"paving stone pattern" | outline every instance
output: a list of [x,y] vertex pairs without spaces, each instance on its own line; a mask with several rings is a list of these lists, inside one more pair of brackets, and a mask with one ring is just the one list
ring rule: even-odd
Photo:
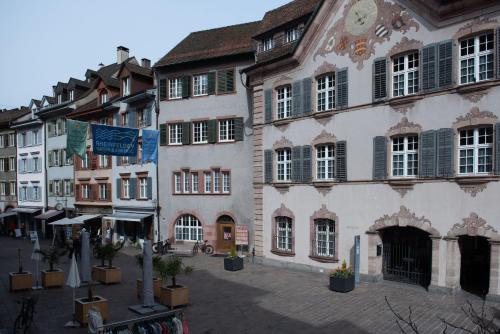
[[[393,282],[362,283],[353,291],[347,294],[335,293],[328,290],[328,277],[324,274],[294,271],[254,264],[245,259],[245,270],[237,272],[223,271],[223,259],[206,256],[202,254],[192,258],[185,258],[185,263],[196,268],[190,276],[180,276],[177,282],[190,288],[190,305],[185,309],[190,327],[190,334],[258,333],[399,333],[394,317],[387,308],[383,297],[387,296],[396,309],[406,316],[410,304],[421,333],[442,333],[443,326],[438,317],[473,328],[459,309],[465,302],[465,296],[452,296],[427,292],[421,288]],[[17,248],[22,248],[24,269],[34,271],[34,266],[30,258],[32,246],[29,241],[0,237],[0,333],[11,327],[20,307],[15,302],[31,292],[8,293],[8,272],[17,270]],[[135,249],[123,249],[114,262],[122,271],[123,282],[114,286],[95,285],[96,293],[109,299],[110,321],[118,321],[137,316],[127,310],[128,306],[139,303],[135,290],[136,278],[140,277],[140,271],[132,255],[140,253]],[[36,327],[30,333],[87,333],[86,329],[63,329],[64,323],[72,318],[72,288],[66,287],[32,292],[40,296],[35,315]],[[69,267],[69,260],[66,256],[60,266],[67,274]],[[86,287],[77,289],[76,296],[86,296]],[[473,304],[480,308],[481,300],[472,297]],[[461,331],[448,329],[447,334]],[[44,240],[41,247],[48,246]]]

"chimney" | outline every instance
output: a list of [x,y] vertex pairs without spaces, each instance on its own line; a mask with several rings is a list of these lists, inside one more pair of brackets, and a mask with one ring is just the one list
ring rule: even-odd
[[117,64],[120,64],[129,58],[129,49],[125,47],[121,46],[118,46],[117,49]]
[[141,63],[142,67],[149,68],[151,67],[151,62],[150,60],[146,58],[142,58],[141,61]]

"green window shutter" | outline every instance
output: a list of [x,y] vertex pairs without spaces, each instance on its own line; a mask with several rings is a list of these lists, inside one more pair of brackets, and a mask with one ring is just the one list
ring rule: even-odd
[[494,134],[495,140],[495,161],[494,159],[495,165],[495,173],[496,175],[500,175],[500,123],[496,123],[495,126],[495,130]]
[[167,124],[160,124],[159,128],[160,130],[160,146],[164,146],[167,145]]
[[159,96],[160,100],[163,100],[167,98],[167,79],[160,79],[159,82]]
[[265,123],[269,123],[272,122],[273,119],[272,114],[272,90],[270,89],[268,89],[264,91],[265,113]]
[[296,146],[292,148],[292,174],[291,178],[293,182],[301,182],[302,180],[302,147],[300,146]]
[[302,115],[302,81],[299,80],[292,83],[292,117],[297,117]]
[[454,174],[454,170],[453,166],[454,156],[453,152],[454,150],[454,130],[450,128],[444,128],[437,131],[437,173],[436,173],[438,177],[452,177]]
[[312,111],[311,99],[312,89],[312,80],[309,76],[309,78],[304,78],[302,81],[302,103],[303,101],[302,113],[306,115],[311,113]]
[[421,63],[422,71],[422,90],[427,91],[435,89],[437,85],[436,77],[437,71],[436,67],[437,61],[437,47],[435,44],[431,44],[424,47],[421,52],[422,64]]
[[189,122],[183,122],[182,125],[182,144],[185,145],[189,145],[191,142],[191,123]]
[[309,145],[304,145],[306,146],[302,146],[302,181],[307,183],[311,181],[312,179],[312,147]]
[[221,70],[217,72],[217,93],[222,94],[226,93],[230,93],[234,91],[234,69],[230,69],[228,70]]
[[265,150],[264,153],[264,182],[268,184],[272,183],[273,181],[273,151],[271,150]]
[[153,186],[152,179],[153,178],[149,177],[147,179],[147,197],[148,199],[152,199],[153,195],[152,197],[152,188]]
[[116,178],[116,196],[119,200],[121,197],[122,181],[119,177],[117,180]]
[[347,156],[346,141],[340,141],[336,143],[335,148],[335,171],[336,175],[335,176],[337,181],[342,182],[346,182],[347,180]]
[[214,95],[216,86],[215,88],[216,83],[215,78],[215,72],[209,72],[207,75],[207,89],[208,95]]
[[373,70],[373,100],[374,102],[382,100],[387,98],[387,58],[378,58],[374,60],[373,67],[372,72]]
[[186,98],[190,97],[191,87],[191,77],[189,76],[185,76],[181,78],[182,86],[182,97],[185,98]]
[[387,140],[385,136],[378,136],[373,139],[373,180],[382,180],[386,179],[387,175]]
[[49,196],[53,196],[54,194],[54,185],[53,187],[54,182],[55,181],[51,180],[49,182]]
[[239,117],[234,119],[234,127],[235,137],[235,141],[243,141],[244,139],[244,121],[243,117]]
[[213,120],[209,120],[207,124],[207,139],[208,143],[216,143],[217,141],[217,129],[218,121],[214,119]]
[[129,181],[129,198],[131,199],[135,199],[137,196],[137,178],[130,178]]
[[336,84],[337,104],[337,108],[343,109],[348,107],[348,70],[349,69],[346,68],[339,70],[336,73]]
[[432,130],[428,130],[430,131],[425,131],[420,134],[420,140],[419,145],[420,149],[419,156],[419,176],[423,178],[432,178],[436,176],[436,148],[437,144],[436,135],[436,131]]
[[53,166],[53,152],[55,151],[49,151],[48,154],[48,166],[51,167]]
[[438,80],[439,88],[446,88],[451,86],[453,81],[452,79],[453,67],[453,43],[450,39],[450,41],[446,41],[439,43],[438,48]]

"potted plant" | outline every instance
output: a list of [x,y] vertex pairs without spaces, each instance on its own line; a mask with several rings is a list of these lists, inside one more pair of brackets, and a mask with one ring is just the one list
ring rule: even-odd
[[95,308],[99,310],[104,321],[108,319],[108,300],[98,295],[94,295],[93,292],[91,283],[89,283],[87,297],[79,298],[75,299],[75,318],[83,325],[81,326],[86,326],[88,322],[87,317],[88,312],[91,308]]
[[19,247],[18,252],[18,272],[9,272],[9,283],[10,291],[26,290],[32,288],[32,276],[31,272],[27,271],[23,271],[22,264],[21,254],[21,250]]
[[55,264],[59,264],[59,258],[66,254],[67,250],[63,249],[63,250],[58,249],[55,247],[49,247],[48,249],[42,250],[36,250],[36,252],[42,256],[42,260],[49,264],[49,269],[41,270],[42,285],[44,288],[55,287],[60,287],[64,285],[64,272],[60,269],[54,267]]
[[242,258],[237,255],[236,248],[232,247],[229,253],[228,257],[224,258],[224,269],[228,271],[235,271],[242,270],[243,268],[243,258]]
[[345,259],[342,263],[341,268],[335,270],[330,273],[330,281],[329,288],[333,291],[345,293],[353,290],[355,286],[355,281],[354,274],[350,267],[347,267]]
[[[121,272],[120,268],[112,266],[112,262],[114,258],[117,254],[119,250],[123,247],[123,243],[118,242],[115,244],[107,244],[103,246],[99,245],[97,248],[97,255],[101,262],[101,266],[93,266],[93,279],[105,284],[117,283],[121,283]],[[109,261],[107,265],[105,265],[105,261]]]
[[[160,298],[161,292],[161,278],[157,277],[153,277],[153,285],[154,297],[156,298]],[[158,274],[158,265],[161,260],[161,256],[156,255],[158,256],[153,256],[152,260],[153,264],[153,271]],[[136,285],[137,291],[137,296],[140,297],[142,293],[142,278],[138,278],[137,281]],[[143,256],[144,255],[140,254],[136,256],[136,262],[141,269],[142,271],[143,267]]]
[[168,277],[171,277],[172,284],[167,286],[161,286],[160,302],[173,308],[180,305],[186,305],[189,301],[189,293],[188,288],[177,284],[176,277],[182,273],[187,274],[191,273],[193,269],[192,267],[184,265],[181,258],[177,256],[170,256],[165,260],[160,260],[156,268],[164,285]]

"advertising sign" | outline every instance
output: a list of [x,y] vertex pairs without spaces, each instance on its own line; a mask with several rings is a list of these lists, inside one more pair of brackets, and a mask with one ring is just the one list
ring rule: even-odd
[[92,124],[92,130],[93,150],[94,154],[118,156],[136,156],[137,154],[139,131],[138,129],[119,127],[95,124]]

